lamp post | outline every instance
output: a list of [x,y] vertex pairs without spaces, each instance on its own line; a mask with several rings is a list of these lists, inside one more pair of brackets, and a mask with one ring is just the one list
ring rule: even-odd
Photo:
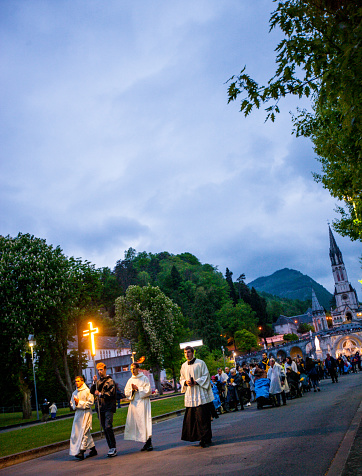
[[34,355],[33,348],[36,344],[36,342],[31,334],[28,338],[30,348],[31,348],[32,361],[33,373],[34,382],[35,398],[36,404],[37,420],[39,420],[38,400],[37,398],[36,379],[35,374]]
[[224,367],[224,369],[226,365],[225,358],[225,350],[223,346],[221,346],[222,352],[223,353]]
[[258,328],[261,332],[259,334],[260,337],[264,339],[264,349],[268,349],[267,348],[266,331],[265,331],[263,326],[259,326]]

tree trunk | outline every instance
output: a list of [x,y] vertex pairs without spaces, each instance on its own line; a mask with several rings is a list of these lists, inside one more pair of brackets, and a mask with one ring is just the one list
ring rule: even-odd
[[177,380],[176,373],[174,369],[172,369],[172,374],[174,385],[174,392],[178,393],[176,392],[178,392],[177,385]]
[[83,375],[83,371],[82,367],[81,358],[83,350],[82,337],[81,322],[82,321],[78,318],[76,322],[76,326],[78,350],[78,375]]
[[19,388],[22,394],[22,405],[23,419],[27,419],[31,418],[32,414],[31,403],[31,391],[28,385],[25,381],[24,378],[23,373],[21,370],[19,373]]
[[160,375],[161,371],[160,366],[156,365],[158,366],[153,367],[152,371],[156,388],[158,391],[161,396],[163,393],[163,389],[161,385],[160,379]]
[[61,351],[63,366],[64,367],[65,381],[63,379],[60,372],[55,355],[53,348],[51,348],[51,354],[53,362],[53,366],[59,382],[61,386],[65,391],[67,396],[68,401],[70,401],[73,391],[72,383],[69,371],[66,349],[65,352]]

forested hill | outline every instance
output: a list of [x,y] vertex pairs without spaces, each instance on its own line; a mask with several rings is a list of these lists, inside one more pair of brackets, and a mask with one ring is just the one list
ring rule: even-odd
[[187,252],[176,255],[165,252],[154,254],[143,251],[138,253],[131,247],[125,254],[125,258],[118,261],[113,271],[109,270],[105,276],[105,295],[109,296],[110,303],[118,296],[125,293],[130,285],[145,286],[149,284],[160,288],[162,292],[180,306],[183,315],[186,319],[190,339],[201,337],[210,349],[219,349],[227,341],[234,338],[235,332],[245,329],[258,336],[260,326],[264,327],[264,332],[272,332],[271,324],[276,321],[280,314],[289,316],[303,313],[310,305],[311,295],[306,296],[308,301],[294,300],[267,295],[262,295],[254,289],[247,286],[245,282],[245,274],[234,278],[232,271],[226,268],[225,275],[214,266],[209,264],[202,264],[197,257]]
[[253,287],[259,292],[264,292],[278,296],[283,298],[305,300],[311,300],[311,288],[313,288],[320,304],[327,310],[329,310],[331,306],[331,300],[333,299],[333,295],[322,286],[310,277],[292,269],[285,268],[275,272],[272,275],[258,278],[247,285],[251,288]]

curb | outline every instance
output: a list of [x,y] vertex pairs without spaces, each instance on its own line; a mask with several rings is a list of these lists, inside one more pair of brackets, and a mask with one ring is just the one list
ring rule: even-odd
[[353,419],[344,437],[328,470],[325,474],[325,476],[338,476],[342,475],[343,470],[346,464],[358,430],[360,425],[362,421],[362,402],[361,402]]
[[[51,454],[60,451],[64,450],[69,448],[69,440],[59,442],[49,445],[36,448],[19,453],[2,457],[0,459],[0,469],[15,465],[26,461]],[[185,407],[184,409],[177,410],[151,418],[153,423],[157,423],[180,416],[185,412]],[[114,434],[123,434],[126,425],[122,425],[114,428]],[[99,431],[91,434],[94,440],[101,440],[101,432]]]

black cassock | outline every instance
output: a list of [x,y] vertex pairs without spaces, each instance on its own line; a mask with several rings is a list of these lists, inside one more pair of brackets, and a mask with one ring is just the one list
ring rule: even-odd
[[183,423],[182,434],[181,439],[185,441],[191,441],[191,442],[204,440],[206,443],[210,443],[212,438],[211,421],[212,414],[214,409],[212,402],[195,407],[186,407],[186,411],[184,417]]

